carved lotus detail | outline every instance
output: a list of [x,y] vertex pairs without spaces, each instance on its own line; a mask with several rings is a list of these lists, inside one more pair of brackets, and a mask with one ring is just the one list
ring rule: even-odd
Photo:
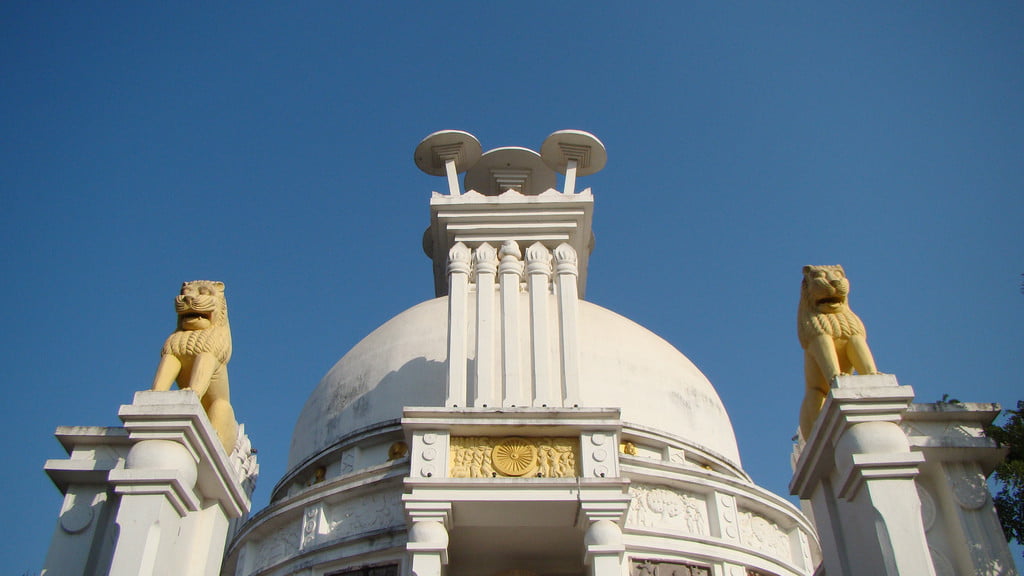
[[522,438],[508,438],[500,442],[493,448],[491,458],[494,469],[502,475],[511,476],[524,476],[534,471],[537,466],[537,447]]

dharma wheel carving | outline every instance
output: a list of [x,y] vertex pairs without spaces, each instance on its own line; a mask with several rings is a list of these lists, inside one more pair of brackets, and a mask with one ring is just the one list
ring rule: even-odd
[[508,476],[523,476],[529,474],[537,469],[537,458],[538,452],[536,446],[522,438],[508,438],[499,442],[492,450],[491,458],[493,466],[498,473]]
[[468,437],[452,436],[450,441],[449,464],[449,477],[456,478],[529,477],[552,478],[571,478],[579,475],[578,464],[579,439],[570,437],[486,437],[480,436]]

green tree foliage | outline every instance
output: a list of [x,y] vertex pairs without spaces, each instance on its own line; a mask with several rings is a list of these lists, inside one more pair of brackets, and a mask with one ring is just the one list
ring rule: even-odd
[[1024,545],[1024,401],[1018,401],[1016,410],[1005,410],[1008,417],[1002,425],[994,425],[986,427],[986,434],[1003,446],[1008,447],[1010,451],[1006,458],[995,470],[995,477],[1000,485],[1000,491],[994,498],[994,503],[1006,537]]

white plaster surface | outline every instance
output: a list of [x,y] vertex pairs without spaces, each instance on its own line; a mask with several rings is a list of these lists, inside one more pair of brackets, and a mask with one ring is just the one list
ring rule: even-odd
[[[619,407],[624,421],[668,432],[720,455],[738,465],[739,455],[731,423],[720,399],[709,381],[686,357],[666,341],[632,321],[587,301],[579,301],[580,407]],[[330,370],[310,396],[298,420],[292,440],[289,462],[290,469],[329,446],[335,439],[362,427],[401,416],[403,406],[444,406],[446,390],[447,297],[442,297],[416,305],[387,322],[354,347]],[[471,348],[469,356],[472,364],[476,352]],[[551,314],[558,314],[552,299]],[[557,325],[557,318],[551,317],[551,325]]]

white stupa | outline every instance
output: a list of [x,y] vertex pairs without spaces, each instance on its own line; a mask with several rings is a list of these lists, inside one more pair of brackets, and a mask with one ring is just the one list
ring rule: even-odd
[[552,133],[538,152],[519,147],[483,151],[475,137],[460,131],[435,132],[416,147],[415,162],[426,173],[447,178],[447,192],[433,194],[423,248],[433,262],[436,296],[387,321],[342,357],[312,392],[295,426],[287,472],[274,488],[269,506],[246,520],[258,465],[243,428],[229,451],[193,391],[146,391],[118,411],[123,427],[60,427],[57,435],[70,457],[46,462],[46,471],[65,496],[43,573],[48,576],[805,576],[932,576],[1017,574],[984,481],[1005,453],[981,432],[1000,410],[989,404],[913,404],[914,391],[887,374],[837,375],[805,441],[794,450],[791,491],[814,518],[814,525],[788,501],[755,485],[743,470],[730,420],[712,384],[681,352],[642,326],[583,299],[591,250],[593,197],[589,189],[577,192],[576,180],[604,168],[605,148],[592,134],[569,130]]
[[[432,175],[448,175],[448,193],[434,193],[424,247],[434,264],[437,298],[413,307],[382,325],[346,354],[314,389],[296,424],[287,473],[274,490],[271,505],[251,519],[228,551],[224,574],[343,574],[356,570],[393,574],[489,576],[507,573],[548,575],[621,574],[626,568],[643,573],[809,575],[817,564],[819,552],[813,529],[803,515],[784,499],[756,486],[743,471],[730,419],[711,383],[682,353],[644,327],[582,298],[592,242],[591,219],[594,199],[589,189],[576,192],[574,180],[602,169],[606,150],[595,137],[580,131],[556,131],[537,152],[523,148],[499,148],[483,154],[474,136],[447,130],[430,136],[415,150],[416,165]],[[564,190],[556,191],[556,171],[564,173]],[[456,175],[466,171],[464,194]]]

